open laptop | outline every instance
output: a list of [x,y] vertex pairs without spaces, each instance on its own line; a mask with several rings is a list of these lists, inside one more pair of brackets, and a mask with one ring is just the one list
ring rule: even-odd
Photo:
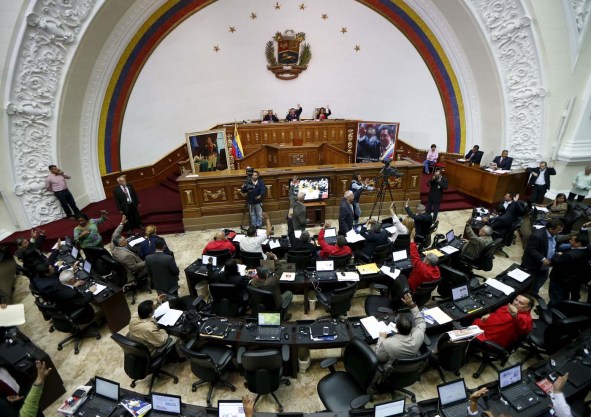
[[316,277],[318,281],[325,281],[332,280],[336,279],[336,276],[334,268],[334,260],[329,260],[327,261],[316,261]]
[[456,237],[453,229],[446,233],[446,238],[448,246],[451,246],[459,250],[461,249],[464,243],[462,239]]
[[499,385],[499,393],[504,398],[519,412],[537,403],[538,402],[538,398],[530,388],[525,381],[522,381],[521,364],[518,364],[509,368],[499,371],[498,375]]
[[84,264],[82,269],[77,271],[75,274],[75,278],[81,280],[85,280],[89,278],[91,273],[92,265],[88,260],[85,260]]
[[280,312],[267,312],[263,313],[258,313],[258,323],[257,334],[255,338],[256,340],[267,341],[275,341],[280,340],[281,336],[281,319]]
[[467,413],[467,407],[469,406],[469,402],[464,381],[463,378],[452,382],[441,384],[437,386],[440,410],[445,417],[466,417]]
[[336,228],[326,228],[325,231],[324,238],[325,242],[331,245],[335,245],[337,240],[337,232]]
[[181,409],[182,405],[180,396],[173,395],[167,394],[163,394],[152,392],[151,397],[152,410],[150,416],[153,417],[162,417],[181,416]]
[[218,417],[245,417],[245,414],[243,404],[241,400],[218,400]]
[[119,383],[115,382],[96,376],[95,379],[95,395],[84,404],[84,415],[98,415],[102,417],[106,417],[110,416],[118,405],[120,400],[120,388]]
[[374,417],[393,417],[400,416],[404,415],[405,411],[405,399],[400,399],[402,400],[393,401],[375,405],[374,411]]
[[63,255],[61,259],[66,263],[70,264],[76,262],[79,252],[78,248],[74,246],[69,254]]
[[202,265],[206,265],[211,264],[211,266],[217,266],[217,257],[215,256],[206,255],[202,255]]
[[468,284],[458,286],[451,288],[452,294],[453,304],[461,311],[465,313],[481,309],[482,305],[476,300],[470,296],[470,292]]
[[412,263],[408,256],[408,253],[406,249],[401,250],[393,252],[393,257],[394,265],[391,271],[394,272],[394,269],[398,269],[403,270],[412,268]]

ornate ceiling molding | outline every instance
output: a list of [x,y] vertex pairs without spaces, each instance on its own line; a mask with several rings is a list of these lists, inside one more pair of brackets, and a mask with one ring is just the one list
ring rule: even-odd
[[591,0],[562,0],[562,6],[564,11],[566,24],[569,37],[569,41],[571,50],[571,60],[573,68],[576,64],[579,56],[584,39],[588,30],[591,13]]
[[544,98],[546,91],[542,85],[541,68],[538,50],[531,27],[532,20],[526,13],[521,0],[470,0],[468,4],[483,30],[483,33],[488,34],[488,42],[492,53],[498,66],[505,104],[506,123],[504,134],[506,146],[518,164],[524,166],[533,165],[542,158],[539,152],[541,143],[544,112]]
[[37,226],[63,217],[60,205],[55,198],[44,190],[44,179],[48,173],[47,166],[56,160],[57,103],[59,99],[66,70],[80,39],[82,28],[96,4],[96,0],[82,0],[74,2],[62,0],[55,1],[37,0],[26,16],[26,24],[16,46],[18,53],[10,67],[15,68],[7,82],[7,102],[5,108],[7,115],[7,140],[10,150],[15,180],[13,190],[18,197],[30,226]]

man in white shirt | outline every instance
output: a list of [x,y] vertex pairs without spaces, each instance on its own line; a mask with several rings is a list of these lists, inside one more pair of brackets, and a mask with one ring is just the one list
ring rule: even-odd
[[545,193],[550,187],[550,175],[556,175],[556,170],[552,167],[547,167],[547,162],[541,161],[538,168],[527,168],[526,171],[531,174],[527,185],[533,187],[531,197],[531,201],[536,204],[541,204],[543,201]]
[[266,224],[266,230],[264,234],[257,236],[257,228],[253,225],[250,226],[247,231],[247,235],[240,240],[240,250],[243,251],[257,253],[255,252],[260,252],[265,260],[266,256],[262,248],[262,243],[271,235],[272,229],[271,223],[267,213],[263,212],[262,215],[263,220],[265,220]]

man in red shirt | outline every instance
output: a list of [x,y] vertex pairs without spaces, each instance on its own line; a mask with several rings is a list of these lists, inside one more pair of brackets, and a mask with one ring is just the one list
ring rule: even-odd
[[234,245],[232,242],[228,241],[224,232],[225,231],[218,231],[214,237],[214,241],[208,242],[202,253],[205,254],[209,251],[220,250],[228,249],[233,256],[236,250]]
[[410,254],[411,262],[413,267],[408,279],[408,284],[411,291],[413,292],[424,282],[436,281],[441,277],[439,268],[438,267],[438,259],[436,255],[431,253],[426,255],[424,260],[421,259],[416,244],[414,240],[415,236],[415,230],[413,230],[410,237]]
[[501,307],[492,313],[483,316],[475,320],[473,324],[478,326],[485,332],[477,337],[477,340],[483,341],[488,340],[492,341],[506,348],[509,347],[521,337],[531,332],[533,328],[533,324],[531,315],[531,311],[534,306],[534,297],[522,294],[517,296],[513,302],[507,305]]
[[318,242],[320,246],[320,251],[319,255],[321,259],[326,259],[330,256],[335,256],[352,255],[352,249],[347,245],[347,241],[345,237],[341,235],[337,236],[336,245],[331,245],[326,242],[324,238],[325,233],[325,229],[329,228],[331,227],[330,223],[325,223],[323,228],[320,231],[318,237]]

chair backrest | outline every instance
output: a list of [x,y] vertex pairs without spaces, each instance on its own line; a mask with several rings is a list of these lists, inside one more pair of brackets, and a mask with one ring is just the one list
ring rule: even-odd
[[584,328],[584,324],[589,320],[588,316],[576,316],[562,319],[555,319],[551,324],[547,326],[544,332],[544,344],[543,348],[549,353],[552,354],[560,349],[579,336]]
[[394,360],[391,366],[389,374],[387,377],[387,383],[391,384],[396,387],[407,387],[419,381],[421,374],[427,365],[430,354],[429,350],[425,345],[421,345],[418,356],[410,358],[401,358]]
[[556,305],[554,308],[562,313],[568,318],[579,316],[587,316],[591,321],[591,305],[590,303],[575,301],[565,300]]
[[214,381],[219,373],[216,368],[216,364],[212,358],[206,353],[202,351],[196,351],[192,349],[195,341],[191,340],[186,344],[180,344],[180,349],[183,355],[189,359],[191,363],[191,371],[199,378],[206,381]]
[[376,247],[373,254],[372,259],[373,262],[381,262],[391,257],[392,251],[390,242],[387,243],[382,245],[376,246]]
[[421,283],[415,290],[414,295],[413,293],[413,298],[415,302],[418,306],[422,306],[428,302],[431,298],[431,293],[439,284],[442,279],[438,279],[438,280],[426,282]]
[[456,286],[468,283],[469,279],[468,275],[463,272],[444,264],[440,264],[439,267],[441,275],[441,280],[437,288],[438,294],[446,298],[451,297],[451,289]]
[[408,249],[410,245],[410,235],[408,234],[399,234],[394,242],[392,243],[391,248],[393,252],[405,249],[409,250]]
[[349,254],[345,254],[347,255],[335,256],[330,256],[329,255],[328,260],[333,260],[335,269],[338,268],[342,268],[346,267],[349,263],[351,259],[351,255]]
[[243,264],[244,264],[249,268],[255,268],[259,266],[260,266],[260,262],[263,257],[262,253],[260,252],[255,252],[241,251],[240,254]]
[[497,238],[487,245],[480,254],[479,258],[472,262],[472,266],[479,270],[488,271],[492,270],[493,266],[494,253],[502,246],[503,242],[503,238]]
[[109,279],[111,282],[120,287],[123,287],[128,281],[128,277],[127,272],[123,265],[119,264],[110,254],[107,256],[102,256],[101,259],[105,267],[111,275]]
[[330,312],[331,316],[335,317],[337,316],[346,315],[351,307],[352,299],[354,297],[357,286],[357,283],[349,283],[346,287],[337,289],[331,293],[330,304]]
[[466,362],[468,344],[468,340],[457,342],[451,342],[449,334],[446,332],[439,337],[437,344],[437,356],[439,364],[442,368],[449,371],[456,372],[460,370]]
[[220,283],[209,283],[209,290],[210,294],[213,299],[212,304],[212,309],[213,313],[219,316],[230,317],[237,317],[242,312],[243,302],[243,292],[241,288],[234,284]]
[[275,301],[275,297],[273,291],[265,290],[248,285],[247,290],[249,298],[249,302],[251,307],[252,313],[254,316],[260,312],[273,311],[281,311],[281,305],[278,306]]
[[115,333],[110,336],[124,351],[124,370],[129,377],[133,379],[143,379],[150,373],[151,357],[149,349],[142,343],[117,333]]
[[232,258],[232,254],[231,254],[229,249],[223,249],[219,250],[208,250],[205,255],[211,256],[215,256],[217,259],[217,265],[222,266],[224,265],[226,261]]
[[354,337],[345,348],[343,359],[346,372],[352,376],[358,384],[361,389],[365,391],[369,388],[374,378],[379,366],[379,362],[376,353],[361,339],[357,337]]
[[288,264],[289,263],[295,263],[296,269],[299,270],[304,270],[305,268],[313,266],[313,262],[314,260],[310,251],[308,250],[289,250],[286,254]]
[[244,376],[248,385],[249,391],[258,394],[263,395],[271,393],[277,390],[279,386],[283,372],[283,361],[281,351],[274,349],[268,349],[264,350],[246,351],[242,356],[241,361],[244,371]]

